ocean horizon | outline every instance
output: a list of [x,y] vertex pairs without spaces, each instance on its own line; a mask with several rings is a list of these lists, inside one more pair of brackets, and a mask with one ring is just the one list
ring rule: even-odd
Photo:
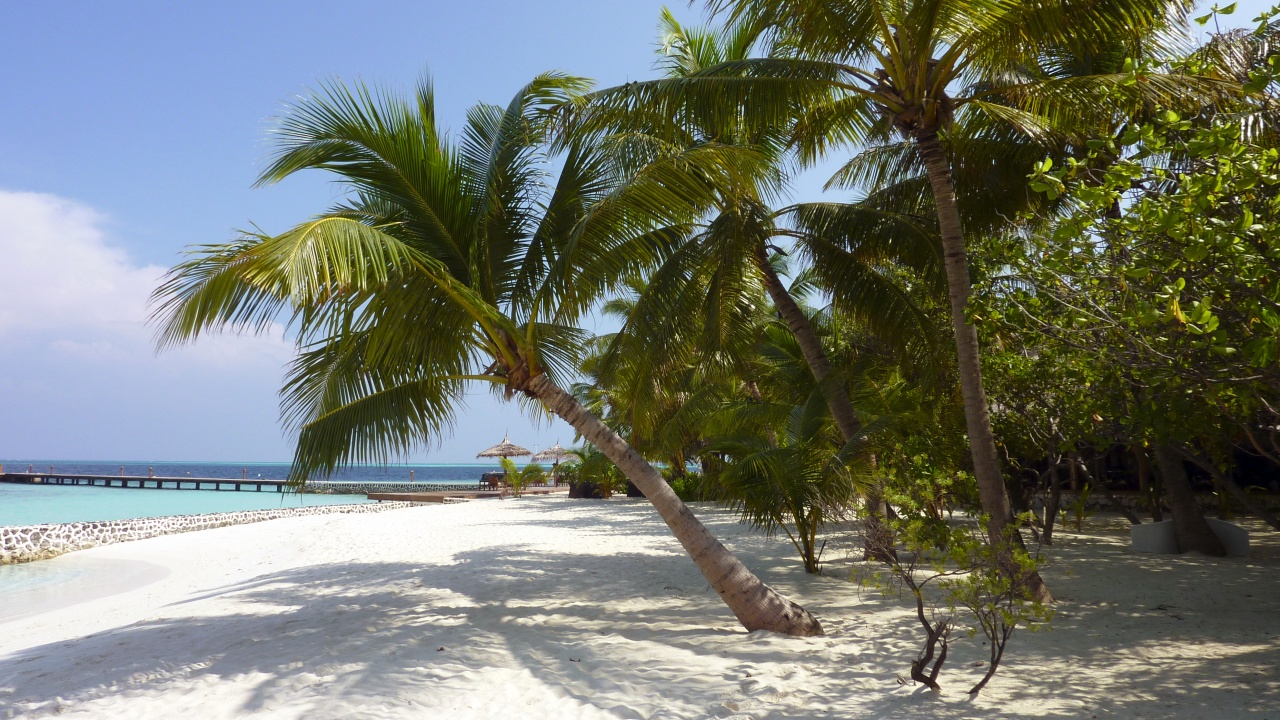
[[[131,470],[141,469],[145,472],[147,467],[162,467],[170,468],[180,466],[187,468],[270,468],[274,471],[292,466],[292,461],[264,461],[260,462],[238,461],[110,459],[4,458],[0,458],[0,472],[27,472],[27,466],[33,466],[34,471],[48,470],[50,464],[60,471],[76,471],[80,468],[90,467],[110,469],[117,473],[122,465],[128,475]],[[352,465],[335,473],[333,479],[340,475],[374,473],[379,474],[423,468],[495,468],[499,466],[495,461],[477,461],[462,463],[407,463],[361,464]],[[524,464],[527,460],[515,457],[517,464]]]

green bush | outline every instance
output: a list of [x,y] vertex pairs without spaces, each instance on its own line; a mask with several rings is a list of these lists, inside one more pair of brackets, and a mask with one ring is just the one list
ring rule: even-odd
[[700,472],[688,472],[678,475],[671,472],[669,468],[664,468],[662,474],[670,486],[680,499],[685,502],[704,501],[709,499],[703,476]]

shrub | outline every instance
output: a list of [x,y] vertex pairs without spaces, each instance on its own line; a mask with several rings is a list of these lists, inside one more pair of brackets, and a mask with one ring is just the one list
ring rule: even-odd
[[938,679],[947,657],[954,630],[961,629],[961,612],[971,618],[973,626],[964,629],[970,638],[982,633],[990,650],[986,673],[968,693],[978,694],[998,670],[1008,643],[1017,628],[1041,629],[1053,615],[1051,607],[1034,599],[1027,583],[1039,570],[1039,558],[1009,541],[993,547],[986,535],[983,520],[954,522],[937,516],[922,504],[905,503],[897,506],[897,516],[888,522],[892,534],[880,555],[889,558],[880,569],[854,578],[891,596],[909,595],[925,636],[922,649],[911,664],[910,678],[938,691]]

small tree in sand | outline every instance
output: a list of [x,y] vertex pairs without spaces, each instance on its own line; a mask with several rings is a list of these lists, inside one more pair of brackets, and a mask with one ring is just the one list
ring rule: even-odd
[[545,484],[548,475],[545,469],[539,463],[530,463],[524,468],[520,472],[522,487],[527,487],[531,485]]
[[934,690],[941,690],[938,680],[948,655],[954,632],[964,627],[960,612],[975,624],[966,631],[970,638],[982,634],[989,652],[986,674],[969,690],[970,695],[980,693],[997,671],[1016,628],[1039,629],[1053,616],[1051,607],[1033,597],[1030,581],[1038,569],[1038,559],[1022,550],[1012,555],[1015,571],[1009,572],[1009,557],[997,557],[999,542],[994,545],[985,537],[985,523],[952,522],[931,516],[920,506],[893,505],[899,513],[890,523],[896,542],[902,546],[885,569],[880,569],[861,581],[881,589],[889,595],[909,594],[925,636],[923,647],[910,667],[910,678]]
[[1033,581],[1038,571],[1039,557],[1019,547],[1001,550],[1003,543],[991,543],[986,535],[986,517],[953,515],[951,507],[977,507],[977,489],[972,475],[961,470],[965,451],[954,408],[924,401],[930,396],[919,387],[893,381],[881,384],[880,414],[886,417],[887,431],[876,437],[887,499],[895,512],[887,526],[892,534],[870,539],[896,549],[887,567],[863,566],[855,569],[855,580],[877,587],[892,597],[908,595],[924,634],[923,647],[911,665],[910,678],[935,690],[940,689],[939,678],[957,633],[971,620],[970,637],[982,633],[990,651],[986,674],[969,692],[979,693],[998,669],[1009,641],[1017,627],[1035,629],[1049,619],[1052,609],[1035,595]]
[[[721,425],[702,452],[721,455],[728,459],[724,469],[709,477],[705,484],[713,498],[738,511],[743,519],[771,534],[781,530],[796,548],[807,573],[820,574],[823,547],[818,544],[818,533],[829,520],[849,514],[864,484],[850,468],[857,445],[844,445],[827,412],[826,399],[815,391],[804,404],[790,408],[740,404],[726,408],[713,421]],[[772,432],[771,427],[779,410],[787,413],[780,432]]]
[[546,473],[540,465],[532,463],[522,469],[517,467],[514,461],[504,456],[500,461],[505,475],[504,482],[511,487],[513,496],[520,497],[524,489],[530,485],[545,481]]

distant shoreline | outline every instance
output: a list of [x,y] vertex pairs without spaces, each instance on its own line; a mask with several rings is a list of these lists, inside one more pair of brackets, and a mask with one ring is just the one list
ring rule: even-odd
[[[236,467],[291,467],[292,461],[275,462],[176,460],[117,459],[113,460],[91,459],[87,460],[71,459],[31,458],[0,458],[0,465],[62,465],[162,465],[166,466],[179,465],[219,466]],[[468,467],[482,468],[487,467],[500,467],[497,462],[469,462],[460,463],[354,464],[346,467],[367,469],[384,468],[421,468]]]

